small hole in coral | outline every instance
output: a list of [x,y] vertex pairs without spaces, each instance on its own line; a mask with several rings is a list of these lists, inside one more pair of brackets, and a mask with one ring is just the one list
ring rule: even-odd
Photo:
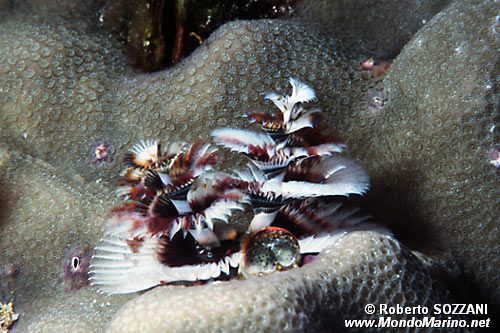
[[77,257],[73,257],[71,260],[71,264],[73,269],[75,270],[79,269],[80,265],[80,259]]

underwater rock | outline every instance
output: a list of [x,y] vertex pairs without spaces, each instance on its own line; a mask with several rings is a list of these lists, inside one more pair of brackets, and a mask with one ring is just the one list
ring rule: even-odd
[[421,1],[405,0],[376,1],[368,0],[353,1],[349,0],[303,0],[297,7],[298,16],[305,20],[310,24],[316,26],[318,30],[330,35],[344,44],[349,55],[356,57],[363,54],[380,59],[390,59],[396,56],[402,48],[420,28],[424,26],[437,13],[449,4],[452,0],[425,0]]
[[[100,233],[106,212],[115,200],[112,191],[97,183],[86,183],[80,178],[69,179],[44,161],[2,148],[0,150],[0,246],[1,252],[0,263],[10,263],[16,266],[16,273],[12,283],[0,284],[0,288],[13,288],[8,290],[0,290],[0,295],[15,299],[16,311],[22,315],[12,328],[22,331],[42,331],[28,325],[45,325],[44,329],[55,331],[69,331],[68,327],[97,330],[104,317],[110,317],[120,302],[113,302],[114,307],[109,304],[106,296],[98,294],[92,288],[83,288],[77,292],[64,290],[68,282],[63,279],[66,267],[61,267],[61,261],[67,255],[66,251],[82,243],[96,244]],[[43,316],[43,320],[36,316]]]
[[498,170],[490,161],[489,152],[498,145],[498,82],[494,80],[498,73],[498,59],[499,35],[494,28],[500,5],[493,1],[462,2],[458,1],[439,14],[412,38],[393,63],[384,82],[384,91],[387,98],[382,111],[378,111],[373,123],[366,131],[366,141],[363,146],[351,145],[351,152],[361,160],[368,169],[372,180],[372,190],[368,196],[370,209],[379,220],[388,222],[397,237],[411,246],[427,253],[446,253],[449,258],[454,259],[481,296],[494,303],[500,302],[500,257],[498,210]]
[[[115,145],[114,128],[114,124],[108,120],[110,114],[114,114],[113,109],[104,99],[105,89],[119,78],[115,73],[123,74],[127,69],[125,60],[121,59],[120,52],[109,39],[103,38],[80,20],[68,22],[58,17],[45,21],[33,15],[16,12],[1,22],[0,71],[0,139],[19,150],[49,161],[69,176],[75,172],[90,180],[96,180],[115,164],[105,166],[96,164],[89,152],[96,142],[105,142]],[[24,20],[23,29],[18,29],[20,20]]]

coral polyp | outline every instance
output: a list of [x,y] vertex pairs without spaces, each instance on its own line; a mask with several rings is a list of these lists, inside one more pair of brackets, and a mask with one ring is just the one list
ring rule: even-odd
[[[362,195],[369,189],[369,178],[366,172],[358,163],[340,154],[345,148],[344,140],[338,136],[326,125],[320,109],[307,105],[316,98],[310,86],[291,78],[292,95],[265,94],[265,98],[271,100],[279,110],[278,114],[254,112],[246,115],[251,123],[258,123],[262,132],[228,128],[218,129],[212,132],[215,143],[248,157],[247,170],[236,170],[232,174],[215,170],[218,159],[216,149],[208,143],[169,143],[163,151],[160,141],[146,140],[132,147],[124,159],[125,168],[119,181],[118,194],[126,200],[123,204],[113,209],[107,223],[105,235],[101,245],[95,249],[90,274],[91,283],[108,293],[125,293],[143,290],[162,284],[204,282],[216,279],[267,274],[300,266],[302,254],[316,254],[334,243],[348,231],[361,228],[373,228],[367,216],[359,215],[356,210],[342,209],[342,201],[350,195]],[[232,212],[243,209],[246,205],[253,209],[254,217],[246,223],[232,221]]]

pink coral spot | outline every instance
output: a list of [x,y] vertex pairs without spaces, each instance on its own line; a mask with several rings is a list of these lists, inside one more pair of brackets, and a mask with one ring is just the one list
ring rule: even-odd
[[362,70],[371,70],[373,68],[374,64],[374,60],[372,58],[362,61],[360,65]]
[[102,160],[108,157],[109,152],[107,147],[103,144],[101,144],[97,146],[94,152],[95,158],[98,160]]
[[494,147],[489,153],[489,163],[496,167],[497,169],[500,168],[500,148],[498,147]]
[[303,265],[304,265],[308,264],[312,262],[316,259],[317,256],[316,255],[312,255],[308,254],[310,255],[305,255],[303,258],[302,266]]
[[93,164],[101,165],[111,161],[112,154],[114,153],[114,148],[112,144],[106,140],[98,140],[91,144],[89,151],[90,159]]

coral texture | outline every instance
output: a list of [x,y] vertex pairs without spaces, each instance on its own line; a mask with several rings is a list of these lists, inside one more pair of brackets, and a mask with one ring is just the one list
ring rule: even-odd
[[[329,114],[333,127],[348,138],[349,153],[366,166],[374,182],[368,205],[378,219],[391,224],[397,237],[418,250],[458,260],[456,264],[491,302],[499,303],[498,225],[493,212],[498,211],[495,188],[499,171],[487,160],[497,141],[495,92],[499,89],[492,76],[498,71],[497,54],[499,40],[498,1],[455,1],[431,19],[447,2],[412,2],[404,12],[387,8],[387,16],[366,14],[376,23],[385,24],[383,34],[347,48],[338,43],[331,31],[349,31],[350,25],[341,19],[328,26],[312,24],[315,11],[328,13],[324,2],[310,1],[296,20],[235,21],[223,26],[177,67],[152,74],[137,74],[127,62],[121,45],[99,28],[96,12],[100,1],[19,1],[0,1],[0,139],[4,145],[0,149],[0,266],[13,263],[19,270],[12,290],[19,318],[12,327],[13,331],[102,331],[112,317],[111,332],[123,323],[148,320],[173,330],[178,324],[181,331],[193,324],[191,315],[204,316],[198,330],[227,327],[235,323],[248,330],[262,321],[262,328],[281,327],[289,330],[339,327],[339,322],[325,320],[359,314],[367,300],[389,300],[394,303],[417,304],[446,299],[446,288],[425,264],[394,240],[374,234],[357,233],[310,266],[258,279],[197,287],[162,287],[137,298],[115,314],[129,297],[107,297],[88,287],[72,293],[64,290],[61,260],[68,250],[80,244],[97,245],[105,215],[113,204],[112,179],[119,169],[114,156],[102,163],[95,163],[91,154],[101,141],[112,146],[112,154],[121,156],[130,145],[143,138],[207,140],[214,127],[241,126],[240,113],[249,108],[265,108],[258,95],[264,91],[285,89],[287,77],[294,76],[315,86],[319,104]],[[386,79],[358,70],[358,62],[373,54],[359,54],[366,42],[390,41],[390,30],[404,32],[394,45],[383,43],[385,54],[394,55],[422,23],[421,19],[428,20],[391,65]],[[168,320],[169,312],[156,317],[158,304],[166,304],[191,311],[181,320]],[[234,293],[243,297],[229,299],[225,308],[215,309],[200,302],[212,294],[218,297],[211,306]],[[360,6],[368,14],[371,1],[358,1],[358,7],[344,7],[353,17]],[[300,291],[316,301],[313,309],[301,303]],[[285,317],[263,317],[264,310],[280,313]],[[231,322],[219,322],[221,311]],[[257,296],[263,309],[255,312]],[[377,266],[386,260],[388,272]],[[295,310],[288,312],[280,311],[284,306]],[[411,24],[404,29],[405,15]],[[255,292],[245,295],[244,286]]]
[[172,331],[177,332],[293,332],[318,332],[345,331],[343,318],[370,318],[364,312],[365,303],[381,304],[380,303],[430,306],[435,303],[451,302],[443,285],[436,281],[430,269],[422,261],[392,238],[371,232],[353,232],[343,238],[312,262],[300,268],[260,278],[252,278],[245,281],[225,282],[203,286],[183,288],[161,287],[131,301],[119,311],[109,327],[107,332],[135,332],[139,331],[156,332]]
[[373,188],[370,206],[380,220],[386,221],[399,236],[423,251],[446,253],[449,259],[454,259],[472,283],[489,302],[500,302],[499,257],[500,249],[498,215],[498,168],[492,163],[489,155],[498,145],[498,77],[498,50],[500,38],[498,23],[499,4],[491,1],[475,1],[474,4],[459,1],[438,15],[408,43],[393,63],[384,83],[384,91],[387,97],[384,110],[378,114],[371,129],[370,139],[362,150],[364,164],[378,155],[377,161],[370,164]]

